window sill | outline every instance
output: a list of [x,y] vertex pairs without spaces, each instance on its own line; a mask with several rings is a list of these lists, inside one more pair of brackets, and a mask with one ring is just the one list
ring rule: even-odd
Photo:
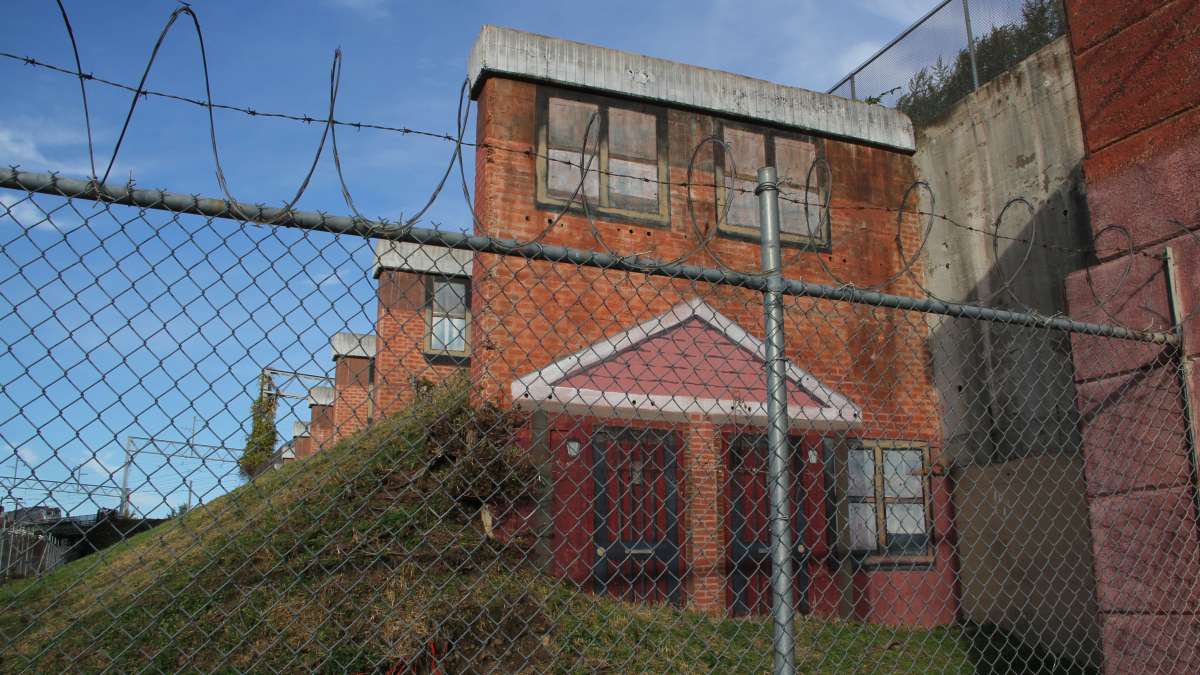
[[620,209],[599,206],[590,202],[586,211],[577,201],[569,204],[565,201],[558,201],[551,198],[540,198],[536,199],[536,207],[542,211],[552,212],[556,215],[565,209],[568,214],[586,217],[589,213],[593,219],[602,220],[619,226],[628,224],[659,229],[670,229],[671,222],[669,214],[663,214]]
[[460,355],[449,353],[424,350],[423,355],[426,362],[431,365],[448,365],[452,366],[465,367],[470,364],[470,355]]
[[[780,242],[782,248],[793,249],[799,249],[815,253],[828,253],[832,252],[831,244],[827,242],[805,241],[782,235]],[[755,243],[761,243],[761,234],[753,231],[749,228],[738,228],[720,227],[717,233],[720,238]]]
[[852,553],[851,558],[856,568],[868,570],[927,571],[935,567],[935,558],[932,554],[918,555],[882,555],[858,553]]

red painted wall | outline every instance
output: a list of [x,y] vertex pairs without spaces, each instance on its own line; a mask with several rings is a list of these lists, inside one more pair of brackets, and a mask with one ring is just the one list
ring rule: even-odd
[[[1089,208],[1102,264],[1069,277],[1067,291],[1072,317],[1162,331],[1171,326],[1162,250],[1171,245],[1180,264],[1181,302],[1185,315],[1200,311],[1200,95],[1200,0],[1066,0],[1087,157],[1083,161]],[[1084,454],[1106,672],[1200,672],[1200,621],[1193,613],[1200,599],[1200,553],[1195,496],[1177,356],[1160,347],[1075,335],[1073,341],[1079,408],[1083,416]],[[1185,351],[1193,357],[1200,353],[1200,323],[1193,319],[1184,324]],[[1107,226],[1127,227],[1128,237]]]

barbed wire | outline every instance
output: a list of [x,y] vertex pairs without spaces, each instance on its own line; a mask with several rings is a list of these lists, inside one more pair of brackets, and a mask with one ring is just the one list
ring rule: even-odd
[[[598,153],[586,152],[596,113],[590,118],[580,143],[580,162],[522,149],[464,140],[470,115],[469,80],[461,86],[454,135],[409,127],[337,119],[335,114],[341,74],[342,51],[336,48],[331,64],[327,115],[321,118],[214,102],[202,28],[197,14],[186,3],[172,11],[156,41],[136,87],[85,72],[67,11],[60,0],[56,0],[77,65],[74,70],[29,57],[0,50],[1,57],[79,79],[93,182],[105,183],[115,164],[140,99],[152,96],[202,107],[207,111],[211,149],[219,188],[231,204],[237,204],[221,165],[214,111],[223,110],[252,116],[322,124],[323,130],[312,161],[294,196],[286,202],[278,217],[286,217],[308,189],[328,139],[343,200],[359,222],[376,222],[359,212],[344,174],[335,131],[339,126],[434,138],[454,144],[447,166],[422,208],[412,217],[394,222],[381,218],[386,227],[413,228],[437,201],[451,172],[458,166],[463,196],[476,228],[485,226],[475,213],[462,156],[463,146],[519,154],[579,169],[580,179],[567,202],[532,239],[516,243],[518,247],[541,242],[573,208],[580,208],[598,247],[626,263],[638,265],[644,253],[621,254],[608,245],[588,203],[585,186],[590,173],[686,190],[688,221],[697,242],[675,258],[646,264],[645,269],[678,264],[703,250],[722,270],[755,277],[772,271],[734,269],[712,245],[735,196],[755,193],[725,180],[726,185],[693,180],[700,149],[710,143],[724,148],[724,160],[732,163],[732,153],[722,139],[712,136],[699,140],[690,156],[686,182],[630,175],[592,166]],[[1037,241],[1037,219],[1031,218],[1029,237],[1002,235],[999,228],[1009,208],[1020,202],[1035,216],[1037,209],[1024,197],[1009,198],[989,228],[975,227],[935,211],[935,197],[928,183],[918,180],[907,187],[899,207],[855,204],[834,206],[832,202],[833,174],[827,162],[818,156],[807,171],[803,198],[796,198],[781,190],[779,200],[802,206],[809,233],[813,232],[809,207],[818,206],[821,215],[816,226],[832,234],[832,211],[878,211],[896,214],[894,238],[902,267],[885,281],[862,287],[837,276],[819,254],[814,256],[825,274],[840,287],[871,291],[884,289],[907,275],[928,296],[945,302],[913,272],[929,240],[935,220],[989,238],[996,267],[1000,268],[999,240],[1025,244],[1026,250],[1017,266],[985,300],[986,304],[1002,294],[1032,313],[1038,313],[1019,299],[1011,289],[1035,248],[1105,259],[1098,247],[1075,247]],[[198,38],[206,98],[202,99],[153,90],[145,86],[159,51],[177,18],[187,15]],[[134,94],[103,177],[97,179],[86,81],[93,81]],[[693,188],[725,189],[728,197],[710,228],[700,227],[695,215]],[[902,234],[905,214],[927,217],[918,248],[910,257],[903,250]],[[823,203],[810,203],[813,172],[820,166],[826,179]],[[907,208],[908,197],[919,187],[929,194],[929,210]],[[1098,306],[1115,297],[1115,290],[1101,299],[1089,271],[1084,277]],[[1159,259],[1158,255],[1136,249],[1126,229],[1128,248],[1121,253]],[[802,248],[782,265],[795,265],[808,250]],[[1117,325],[1125,325],[1103,306],[1102,312]],[[1100,232],[1123,228],[1112,224]],[[253,220],[245,214],[234,213],[244,220]],[[1128,278],[1128,267],[1121,279]]]
[[[581,170],[585,168],[595,174],[690,190],[697,187],[726,190],[735,194],[754,195],[754,190],[729,185],[719,186],[714,182],[675,181],[628,174],[592,166],[590,162],[578,162],[553,156],[530,149],[518,149],[490,143],[469,141],[458,135],[404,126],[398,126],[369,122],[340,120],[331,115],[322,118],[309,115],[257,110],[253,107],[218,103],[126,84],[101,77],[91,73],[78,72],[27,56],[0,51],[0,57],[124,90],[139,96],[151,96],[185,103],[208,109],[236,112],[253,117],[280,119],[309,124],[319,123],[331,127],[347,127],[426,137],[452,143],[458,146],[523,155]],[[896,214],[902,212],[931,217],[944,222],[951,226],[981,235],[1019,243],[1031,244],[1047,250],[1087,255],[1097,255],[1097,249],[1034,242],[1028,238],[1000,234],[961,222],[947,214],[919,209],[912,210],[878,205],[828,204],[825,208],[831,211],[878,211]],[[807,207],[812,205],[806,197],[798,198],[781,191],[780,201]]]

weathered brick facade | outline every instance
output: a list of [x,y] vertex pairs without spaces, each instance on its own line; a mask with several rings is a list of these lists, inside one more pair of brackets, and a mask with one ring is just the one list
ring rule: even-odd
[[375,412],[374,375],[375,371],[376,343],[375,336],[350,333],[338,333],[331,342],[335,373],[334,378],[334,397],[332,407],[332,420],[333,430],[331,438],[333,444],[373,422]]
[[312,447],[309,429],[309,423],[304,421],[298,421],[293,423],[292,446],[293,459],[298,460],[304,459],[312,455]]
[[[441,355],[429,349],[427,324],[428,288],[431,278],[469,278],[472,268],[470,253],[381,242],[377,249],[376,277],[378,281],[378,301],[376,327],[378,339],[375,361],[376,377],[375,385],[379,414],[386,416],[404,408],[412,399],[414,389],[422,381],[436,383],[465,368],[470,358]],[[478,330],[471,325],[467,339],[470,348],[471,336]]]
[[[500,505],[515,519],[553,523],[547,543],[556,573],[585,587],[678,602],[711,615],[745,611],[746,590],[736,590],[731,491],[732,438],[763,432],[762,420],[699,409],[675,418],[609,405],[622,391],[607,391],[609,403],[554,409],[520,395],[518,382],[637,326],[692,307],[709,319],[678,329],[717,342],[703,347],[671,345],[701,362],[709,349],[759,349],[763,335],[762,295],[728,286],[701,286],[680,280],[383,242],[377,247],[378,311],[372,364],[367,355],[333,352],[337,365],[331,406],[315,405],[304,455],[317,451],[375,418],[403,409],[417,388],[468,369],[473,390],[483,400],[543,413],[546,434],[523,433],[531,450],[548,459],[553,487],[548,513],[536,516],[531,505]],[[593,89],[585,99],[598,105],[631,105],[658,120],[657,153],[660,168],[659,211],[641,218],[605,211],[591,222],[578,207],[571,209],[547,232],[560,209],[543,201],[547,168],[538,161],[547,97],[577,96],[575,88],[484,72],[472,84],[478,107],[475,214],[479,234],[596,250],[598,236],[612,251],[750,271],[759,269],[759,245],[744,233],[713,232],[726,193],[713,189],[726,167],[710,138],[729,126],[764,138],[787,137],[829,164],[834,215],[826,241],[784,247],[785,275],[795,279],[828,279],[826,269],[845,282],[863,286],[886,284],[885,291],[916,296],[924,270],[918,261],[907,275],[897,239],[911,256],[923,235],[914,216],[897,221],[895,209],[916,176],[908,152],[841,123],[837,136],[807,125],[804,110],[848,104],[830,96],[805,109],[814,94],[788,89],[802,103],[787,113],[798,126],[768,124],[752,115],[698,110],[681,103],[632,101],[625,94]],[[844,501],[847,448],[859,440],[907,442],[927,449],[927,464],[937,465],[941,443],[937,398],[927,368],[927,324],[902,313],[791,297],[786,300],[787,358],[823,394],[807,400],[825,412],[792,421],[798,522],[799,607],[814,613],[890,624],[935,625],[952,622],[956,609],[949,488],[939,472],[924,472],[927,547],[916,557],[849,555]],[[649,516],[673,553],[640,563],[610,562],[596,526],[601,509],[616,510],[596,473],[622,451],[612,446],[653,433],[660,445],[628,451],[647,452],[647,467],[665,486]],[[439,282],[469,279],[466,350],[435,349],[434,289]],[[683,375],[695,400],[734,400],[724,374],[696,366]],[[640,366],[611,360],[600,368],[636,368],[614,378],[660,377],[652,350]],[[630,570],[675,579],[666,586],[622,578]],[[763,374],[762,357],[740,365],[739,376]],[[860,105],[867,117],[895,114]],[[760,382],[749,404],[762,404]],[[596,571],[614,565],[621,568],[616,576]],[[524,527],[501,521],[501,533]]]
[[[710,266],[719,261],[737,270],[759,269],[758,244],[717,234],[708,251],[695,251],[699,233],[713,229],[718,210],[714,182],[714,146],[702,143],[728,123],[766,131],[772,127],[679,106],[664,106],[669,187],[660,185],[669,203],[666,225],[596,215],[595,232],[579,209],[567,213],[551,231],[542,232],[559,211],[538,203],[539,105],[549,95],[572,93],[556,86],[493,75],[475,83],[478,112],[476,167],[476,217],[481,233],[521,241],[539,237],[547,244],[595,250],[597,233],[616,253],[646,253],[668,260],[692,251],[689,262]],[[473,346],[471,379],[486,398],[508,405],[513,381],[696,296],[761,340],[762,296],[730,287],[701,287],[682,281],[479,254],[472,278],[472,329],[486,340]],[[925,324],[902,315],[800,299],[787,299],[787,357],[853,401],[863,412],[862,425],[849,434],[866,439],[896,439],[928,443],[935,462],[940,442],[936,396],[926,369]],[[895,244],[898,233],[906,251],[917,251],[921,234],[914,218],[897,224],[895,210],[915,175],[911,160],[904,152],[809,134],[832,171],[834,216],[829,251],[784,248],[788,278],[828,279],[817,257],[842,279],[860,285],[879,284],[897,275],[903,264]],[[824,485],[819,462],[806,468],[811,527],[805,535],[811,547],[809,604],[820,614],[841,614],[883,623],[931,625],[953,621],[955,609],[948,488],[941,477],[931,478],[931,556],[919,565],[862,565],[824,547]],[[690,424],[676,425],[680,438],[682,554],[685,558],[684,594],[688,605],[710,613],[725,613],[727,583],[724,492],[728,476],[722,425],[698,415]],[[563,417],[551,420],[551,456],[556,458],[557,482],[577,498],[557,505],[555,548],[571,551],[575,561],[562,573],[585,583],[591,549],[587,532],[576,532],[570,521],[590,528],[589,498],[594,500],[586,468],[566,459],[560,446],[569,438],[588,447],[588,430],[604,420],[598,409],[599,422]],[[910,277],[900,274],[886,289],[893,293],[916,294],[920,291]],[[696,223],[689,222],[688,168],[697,145],[691,192]],[[612,423],[643,428],[650,424],[624,419]],[[919,263],[912,272],[919,280],[923,272]]]
[[[1170,329],[1178,309],[1184,318],[1200,311],[1200,144],[1200,3],[1195,0],[1066,1],[1087,152],[1084,166],[1090,212],[1101,264],[1071,276],[1067,288],[1072,316],[1082,319],[1159,330]],[[1200,585],[1200,544],[1197,540],[1195,449],[1188,437],[1181,356],[1168,348],[1073,335],[1079,408],[1084,418],[1084,451],[1106,672],[1146,671],[1161,668],[1177,672],[1200,671],[1200,624],[1195,613]],[[1200,322],[1191,317],[1182,328],[1184,360],[1200,356]],[[1166,265],[1161,255],[1169,245],[1178,266],[1176,308],[1171,306]],[[1109,225],[1126,227],[1127,237]],[[1197,383],[1191,385],[1193,407]]]
[[314,387],[309,391],[308,402],[310,411],[309,428],[310,437],[309,442],[309,453],[314,454],[332,446],[335,432],[333,418],[334,389],[330,387]]

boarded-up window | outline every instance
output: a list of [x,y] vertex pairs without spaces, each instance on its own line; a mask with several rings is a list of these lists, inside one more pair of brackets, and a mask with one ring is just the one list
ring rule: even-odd
[[587,175],[581,193],[595,204],[599,194],[599,146],[597,142],[600,132],[599,106],[568,99],[551,97],[548,106],[548,132],[549,140],[547,170],[548,192],[554,197],[569,199],[575,194],[586,169]]
[[782,135],[762,130],[752,130],[726,125],[721,134],[727,147],[718,163],[718,170],[723,179],[723,186],[718,192],[718,209],[728,209],[720,228],[721,232],[757,239],[760,235],[758,198],[753,194],[757,184],[757,170],[764,166],[775,166],[779,175],[781,231],[782,241],[786,244],[799,244],[820,247],[828,246],[829,241],[827,223],[822,222],[819,181],[824,175],[816,170],[806,190],[806,181],[818,153],[817,146],[811,139]]
[[867,554],[894,556],[920,556],[927,553],[929,540],[927,461],[926,448],[898,442],[872,441],[848,450],[846,469],[847,528],[851,550]]
[[[667,180],[665,150],[662,137],[665,127],[665,115],[654,108],[612,104],[601,98],[545,95],[545,123],[540,142],[539,170],[542,176],[538,191],[540,200],[581,209],[586,198],[588,208],[602,214],[627,215],[665,222],[667,218],[667,203],[663,186]],[[590,167],[581,187],[582,166]]]
[[[727,127],[724,130],[724,140],[729,149],[732,161],[726,162],[729,174],[726,178],[726,187],[732,189],[725,218],[725,222],[736,227],[746,228],[757,232],[759,227],[759,209],[757,199],[754,194],[757,183],[757,169],[768,164],[764,135]],[[730,193],[726,188],[722,193]]]
[[609,178],[609,195],[611,205],[641,211],[656,211],[659,195],[656,118],[650,114],[610,107],[608,121],[608,167],[612,174]]
[[774,140],[774,162],[779,176],[781,232],[784,237],[791,235],[797,238],[816,242],[822,240],[821,207],[815,181],[821,174],[815,170],[807,189],[806,181],[816,156],[816,148],[812,142],[777,136]]

